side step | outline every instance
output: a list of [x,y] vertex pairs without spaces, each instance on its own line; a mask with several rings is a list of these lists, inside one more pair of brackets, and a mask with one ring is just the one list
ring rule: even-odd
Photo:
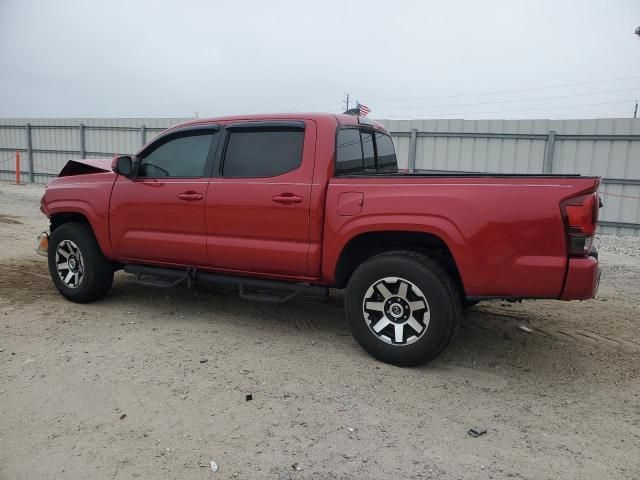
[[[124,266],[124,271],[135,275],[141,285],[163,288],[169,288],[184,283],[191,286],[199,282],[216,285],[237,286],[241,298],[249,300],[273,303],[279,303],[287,301],[299,295],[323,299],[327,299],[329,295],[329,289],[325,287],[274,280],[226,275],[198,271],[194,267],[190,267],[186,270],[182,270],[142,265],[129,264]],[[168,281],[153,281],[142,280],[142,276],[152,276],[170,279]]]
[[[185,271],[181,271],[168,269],[164,269],[159,273],[155,271],[139,271],[127,270],[127,267],[138,267],[134,265],[125,266],[125,271],[135,274],[136,278],[136,282],[140,285],[156,288],[173,288],[185,282],[189,288],[193,285],[193,276],[195,273],[195,269],[190,267]],[[145,276],[160,277],[169,279],[169,281],[159,280],[147,280],[142,278]],[[171,271],[170,275],[164,271]],[[153,266],[149,268],[156,270]]]

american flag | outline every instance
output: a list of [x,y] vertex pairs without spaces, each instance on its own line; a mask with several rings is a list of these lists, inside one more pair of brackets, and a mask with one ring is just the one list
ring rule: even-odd
[[366,116],[370,113],[371,109],[368,107],[364,105],[357,102],[357,107],[359,110],[359,115],[362,116]]

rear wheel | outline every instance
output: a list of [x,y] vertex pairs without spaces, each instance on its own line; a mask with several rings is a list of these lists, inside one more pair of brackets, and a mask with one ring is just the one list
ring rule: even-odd
[[56,228],[51,235],[48,251],[48,264],[51,277],[55,285],[62,295],[72,301],[80,303],[90,302],[103,297],[110,290],[113,280],[113,264],[105,258],[89,226],[81,223],[67,223]]
[[368,260],[358,267],[352,276],[347,287],[345,302],[347,319],[355,339],[371,355],[384,362],[406,366],[424,363],[434,358],[448,345],[459,323],[460,313],[459,295],[451,279],[442,267],[424,255],[408,251],[397,251],[380,254]]

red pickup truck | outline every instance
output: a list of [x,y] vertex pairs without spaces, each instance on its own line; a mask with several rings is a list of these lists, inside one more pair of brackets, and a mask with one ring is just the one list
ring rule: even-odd
[[50,220],[50,235],[41,237],[41,250],[47,251],[50,274],[58,290],[71,301],[88,302],[103,297],[111,288],[114,272],[120,269],[137,275],[140,280],[160,287],[203,282],[236,285],[244,298],[267,301],[284,301],[296,295],[327,296],[329,288],[345,289],[345,315],[357,342],[376,358],[402,366],[430,361],[442,351],[455,333],[463,307],[488,298],[581,300],[594,297],[599,283],[599,266],[593,242],[599,207],[598,178],[569,175],[399,174],[392,140],[382,125],[357,116],[326,114],[290,114],[242,116],[193,121],[168,129],[134,155],[102,160],[71,160],[49,184],[40,206]]

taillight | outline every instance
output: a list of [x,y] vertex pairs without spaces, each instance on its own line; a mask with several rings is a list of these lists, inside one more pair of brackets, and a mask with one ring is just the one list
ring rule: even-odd
[[584,256],[589,254],[593,247],[593,237],[595,233],[597,223],[599,204],[597,192],[568,199],[562,202],[561,207],[567,230],[567,241],[569,254],[576,256]]

